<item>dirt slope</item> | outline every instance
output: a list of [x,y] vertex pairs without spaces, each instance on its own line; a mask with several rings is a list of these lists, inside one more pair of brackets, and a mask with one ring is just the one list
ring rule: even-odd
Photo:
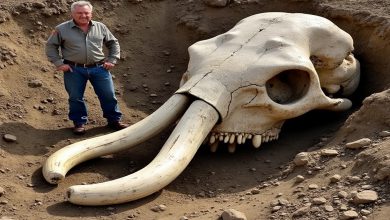
[[[208,6],[201,1],[173,0],[124,0],[92,1],[95,7],[95,19],[105,22],[120,41],[123,57],[113,72],[121,109],[124,113],[124,120],[133,124],[152,113],[177,90],[181,76],[185,72],[188,61],[187,47],[194,42],[214,36],[229,29],[242,18],[259,12],[276,11],[311,13],[327,17],[352,35],[355,41],[355,54],[362,64],[362,81],[358,91],[352,98],[355,108],[345,113],[313,112],[286,123],[278,141],[268,143],[257,149],[245,145],[230,155],[224,147],[211,154],[206,146],[202,147],[186,169],[176,180],[159,193],[134,202],[108,207],[79,207],[65,202],[65,191],[69,186],[82,183],[94,183],[118,178],[139,170],[152,160],[170,133],[171,128],[147,142],[127,151],[91,160],[72,169],[64,182],[55,187],[45,182],[41,173],[41,167],[47,157],[61,148],[74,142],[111,132],[105,126],[96,97],[89,86],[86,94],[90,115],[87,134],[81,137],[73,135],[70,130],[71,122],[67,120],[67,96],[63,87],[62,74],[54,70],[44,55],[44,43],[55,25],[69,18],[69,0],[46,0],[16,1],[2,0],[0,4],[0,136],[0,219],[206,219],[219,219],[224,210],[232,208],[245,214],[248,219],[342,219],[355,210],[358,219],[387,219],[390,212],[390,189],[389,185],[390,165],[390,89],[390,65],[388,61],[390,54],[390,3],[386,0],[336,0],[316,1],[294,0],[267,1],[263,0],[241,1],[233,0],[228,6],[219,8]],[[361,204],[353,200],[354,195],[364,190],[373,190],[379,197],[372,202]],[[295,166],[294,159],[299,152],[307,152],[309,163],[303,166]],[[368,143],[357,149],[346,148],[347,144],[364,138],[369,139]],[[337,150],[337,155],[325,155],[323,150]],[[156,205],[166,209],[155,211]],[[303,182],[297,182],[301,175]]]

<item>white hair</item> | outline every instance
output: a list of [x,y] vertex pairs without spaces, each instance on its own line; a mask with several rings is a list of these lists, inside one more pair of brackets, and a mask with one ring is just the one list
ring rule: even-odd
[[73,12],[74,11],[76,7],[83,6],[88,6],[91,10],[92,12],[93,8],[92,4],[88,1],[77,1],[71,4],[71,12]]

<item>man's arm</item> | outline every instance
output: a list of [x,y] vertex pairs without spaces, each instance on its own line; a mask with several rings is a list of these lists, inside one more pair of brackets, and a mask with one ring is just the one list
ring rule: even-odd
[[104,39],[104,43],[108,50],[108,54],[107,61],[108,62],[115,64],[116,64],[118,59],[120,59],[120,47],[119,42],[115,37],[110,31],[107,27],[105,27],[106,31],[106,35]]
[[48,58],[50,62],[51,62],[57,67],[63,65],[62,57],[60,55],[59,50],[61,43],[61,37],[59,32],[56,28],[51,34],[49,38],[46,43],[45,51]]

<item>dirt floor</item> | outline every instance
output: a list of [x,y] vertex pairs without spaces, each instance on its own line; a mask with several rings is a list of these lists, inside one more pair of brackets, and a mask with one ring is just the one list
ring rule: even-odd
[[[83,136],[72,135],[71,128],[72,124],[67,118],[67,95],[64,89],[61,71],[57,73],[44,55],[44,45],[47,38],[56,25],[68,19],[71,0],[46,0],[15,1],[1,0],[0,5],[0,136],[0,219],[161,219],[241,219],[237,216],[221,217],[225,210],[233,209],[250,219],[389,219],[390,209],[390,61],[390,2],[386,0],[277,0],[273,1],[259,0],[233,0],[225,7],[213,7],[201,1],[185,0],[122,0],[94,1],[94,20],[104,21],[121,43],[122,57],[113,74],[121,109],[124,113],[124,121],[134,124],[152,113],[168,99],[178,88],[181,76],[186,70],[189,58],[187,48],[197,41],[209,38],[228,30],[241,19],[253,14],[272,11],[311,13],[326,17],[351,34],[355,42],[355,55],[361,61],[362,73],[361,84],[352,98],[354,105],[350,111],[342,113],[314,111],[289,121],[283,126],[279,140],[264,144],[259,150],[245,144],[230,155],[224,147],[212,154],[206,146],[201,147],[189,165],[179,177],[158,193],[136,201],[118,205],[94,207],[75,206],[66,201],[65,195],[67,187],[78,184],[101,182],[125,176],[142,168],[152,160],[166,140],[173,127],[147,142],[127,151],[90,160],[75,167],[69,172],[65,180],[57,186],[47,183],[42,175],[42,167],[47,157],[63,147],[81,140],[113,132],[106,127],[98,102],[90,85],[85,93],[90,115],[87,134]],[[306,152],[307,165],[297,166],[293,159],[301,152]],[[360,141],[359,149],[347,148],[353,141]],[[360,195],[365,199],[357,200]]]

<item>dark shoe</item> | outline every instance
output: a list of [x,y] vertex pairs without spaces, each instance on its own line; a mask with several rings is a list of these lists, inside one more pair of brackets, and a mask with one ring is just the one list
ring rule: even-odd
[[118,121],[114,121],[116,122],[110,122],[108,123],[108,127],[110,127],[112,129],[117,131],[128,127],[129,125],[125,123]]
[[82,135],[86,133],[85,127],[84,124],[77,124],[79,125],[75,125],[73,129],[73,133],[77,135]]

